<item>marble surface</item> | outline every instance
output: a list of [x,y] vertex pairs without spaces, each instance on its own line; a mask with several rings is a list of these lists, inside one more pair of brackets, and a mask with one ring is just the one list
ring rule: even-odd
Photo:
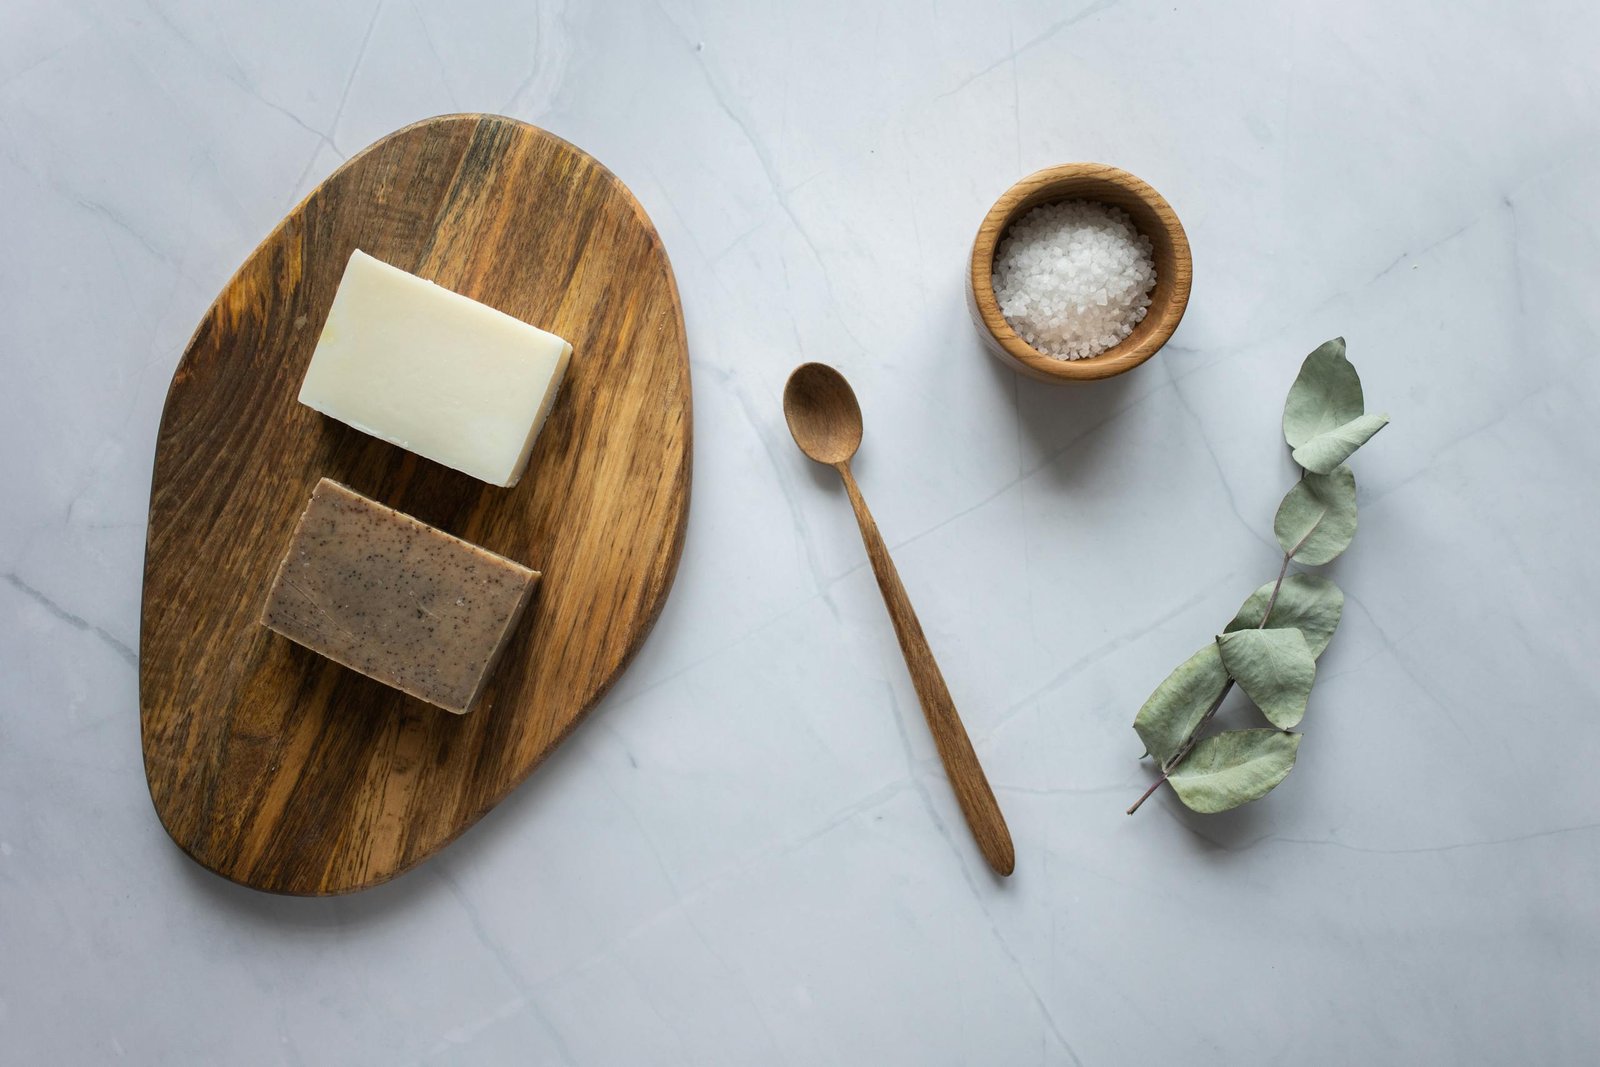
[[[1173,3],[601,3],[12,0],[0,11],[0,449],[0,1059],[20,1064],[640,1064],[1587,1063],[1600,1051],[1600,695],[1597,530],[1600,114],[1599,15],[1588,5]],[[543,125],[591,151],[630,184],[659,225],[683,294],[694,359],[696,466],[688,546],[670,603],[637,662],[588,723],[511,799],[439,857],[386,887],[327,901],[270,898],[224,883],[181,856],[152,815],[139,756],[135,662],[143,532],[153,441],[166,384],[189,332],[237,264],[305,191],[366,142],[421,116],[459,110],[499,111]],[[1333,573],[1350,598],[1311,705],[1299,767],[1268,800],[1224,817],[1193,817],[1163,794],[1131,819],[1122,812],[1149,780],[1129,721],[1151,687],[1276,570],[1270,516],[1293,475],[1276,430],[1281,399],[1302,355],[1340,333],[1391,426],[1357,457],[1363,526]],[[1189,228],[1197,277],[1188,317],[1164,353],[1124,379],[1070,390],[1022,381],[980,352],[962,308],[961,267],[973,229],[993,198],[1025,171],[1074,158],[1118,163],[1162,189]],[[833,361],[855,382],[869,424],[857,469],[1015,833],[1018,873],[1002,884],[984,869],[943,780],[840,488],[793,449],[778,408],[786,371],[804,358]]]

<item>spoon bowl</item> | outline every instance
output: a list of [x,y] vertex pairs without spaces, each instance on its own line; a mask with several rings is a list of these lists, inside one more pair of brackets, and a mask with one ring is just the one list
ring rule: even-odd
[[787,424],[800,450],[809,458],[819,463],[836,466],[851,459],[859,447],[863,432],[863,421],[858,401],[849,383],[837,370],[826,364],[811,362],[800,365],[791,373],[784,390],[783,407]]

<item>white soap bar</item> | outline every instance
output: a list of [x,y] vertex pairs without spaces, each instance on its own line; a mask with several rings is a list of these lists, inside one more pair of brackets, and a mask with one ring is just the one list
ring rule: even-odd
[[355,250],[347,264],[298,396],[300,402],[362,431],[489,483],[508,487],[517,484],[566,371],[572,346],[561,338]]

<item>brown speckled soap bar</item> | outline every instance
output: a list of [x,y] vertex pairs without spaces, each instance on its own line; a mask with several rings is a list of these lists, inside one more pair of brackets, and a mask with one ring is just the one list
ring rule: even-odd
[[413,696],[458,714],[471,709],[523,610],[539,573],[439,530],[324,478],[318,483],[294,533],[263,610],[262,624],[322,655]]

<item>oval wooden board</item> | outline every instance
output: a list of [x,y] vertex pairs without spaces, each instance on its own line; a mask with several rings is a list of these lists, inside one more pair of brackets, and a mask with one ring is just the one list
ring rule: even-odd
[[[426,120],[386,137],[350,160],[305,199],[252,254],[209,309],[180,361],[163,412],[154,465],[140,636],[141,725],[146,772],[156,810],[172,838],[200,864],[234,881],[272,892],[318,895],[350,891],[383,882],[436,852],[506,796],[592,708],[639,647],[665,600],[680,557],[687,515],[691,457],[691,393],[683,320],[671,268],[652,223],[624,185],[591,157],[549,133],[505,117],[463,114]],[[494,488],[367,436],[296,403],[298,388],[347,258],[355,247],[569,339],[576,347],[568,376],[519,486]],[[316,481],[324,476],[544,572],[539,587],[478,708],[462,718],[440,711],[336,665],[264,628],[257,619],[277,564]]]

